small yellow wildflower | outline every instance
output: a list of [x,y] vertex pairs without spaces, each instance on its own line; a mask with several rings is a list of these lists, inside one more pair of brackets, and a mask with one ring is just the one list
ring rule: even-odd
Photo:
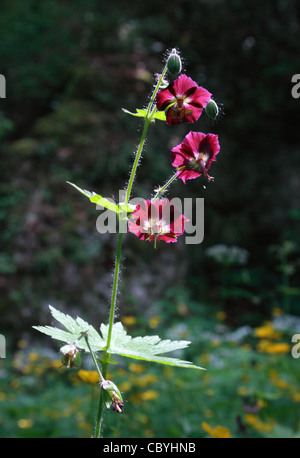
[[159,324],[161,320],[159,316],[152,316],[154,317],[150,318],[149,322],[149,326],[151,329],[155,329]]
[[78,375],[84,382],[94,384],[98,382],[99,382],[99,376],[96,370],[84,370],[82,369],[78,371]]
[[149,390],[142,393],[141,392],[140,398],[144,401],[148,401],[156,399],[159,397],[159,391]]
[[285,389],[289,389],[290,386],[288,382],[287,381],[282,379],[278,379],[277,381],[274,381],[274,383],[278,388]]
[[204,430],[213,438],[231,438],[231,434],[229,429],[226,427],[218,425],[215,427],[214,428],[210,426],[207,422],[202,422],[201,425]]
[[281,334],[280,332],[275,330],[272,324],[273,323],[267,322],[264,325],[255,329],[254,333],[256,337],[264,339],[271,339],[275,340],[281,338]]
[[63,367],[62,362],[59,360],[54,360],[50,362],[50,366],[54,368],[59,369]]
[[31,352],[28,357],[28,359],[32,362],[34,362],[38,360],[39,358],[39,357],[38,353],[34,352]]
[[272,382],[276,387],[284,389],[289,389],[290,387],[289,383],[285,380],[280,378],[276,370],[275,369],[271,369],[269,372],[269,376]]
[[18,424],[19,429],[20,428],[25,429],[32,427],[33,423],[34,422],[30,419],[20,419],[17,424]]
[[143,370],[145,370],[143,365],[135,363],[130,363],[129,366],[129,370],[136,373],[141,373],[145,371]]
[[124,316],[122,319],[123,324],[128,325],[134,325],[136,322],[136,317],[132,316]]
[[267,423],[268,422],[263,422],[255,415],[251,414],[247,414],[246,416],[245,414],[245,419],[246,423],[255,429],[261,432],[271,432],[275,422],[272,420]]
[[260,409],[261,409],[267,405],[267,402],[266,401],[262,399],[258,399],[257,403],[259,408]]
[[261,353],[274,354],[285,354],[290,352],[290,346],[289,344],[284,342],[280,343],[276,343],[268,340],[266,339],[262,339],[259,343],[257,347],[257,351]]
[[269,349],[268,353],[273,354],[285,354],[290,352],[290,345],[287,343],[283,342],[281,343],[277,343],[273,345],[271,349]]

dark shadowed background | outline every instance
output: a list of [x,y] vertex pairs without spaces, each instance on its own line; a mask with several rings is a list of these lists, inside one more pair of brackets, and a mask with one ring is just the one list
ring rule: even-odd
[[[73,315],[77,314],[97,326],[108,316],[116,242],[114,234],[97,234],[96,221],[99,214],[94,205],[68,185],[66,180],[107,197],[116,197],[128,180],[131,161],[141,133],[141,122],[123,112],[122,107],[132,111],[145,105],[151,92],[155,73],[161,71],[166,51],[175,47],[180,50],[186,74],[212,93],[220,108],[220,115],[215,122],[203,115],[192,129],[218,134],[222,152],[210,170],[216,181],[204,187],[200,180],[174,183],[168,195],[175,197],[203,197],[205,201],[205,237],[201,245],[186,245],[183,238],[176,244],[159,244],[157,249],[129,234],[125,237],[124,250],[125,261],[118,305],[118,318],[127,315],[150,317],[168,312],[162,307],[175,308],[168,313],[184,319],[192,313],[197,320],[197,309],[189,311],[188,300],[210,303],[213,310],[223,308],[230,324],[236,325],[252,323],[271,309],[270,295],[274,294],[279,300],[282,271],[275,266],[281,263],[271,246],[288,242],[299,243],[300,201],[299,99],[292,98],[292,76],[300,72],[299,3],[295,0],[174,0],[170,2],[75,0],[71,2],[54,0],[2,2],[0,18],[0,73],[6,77],[6,99],[0,99],[0,298],[1,332],[7,336],[13,350],[16,339],[25,338],[34,341],[43,337],[31,329],[32,325],[50,323],[49,304]],[[156,186],[164,183],[173,172],[168,149],[181,141],[192,127],[188,125],[168,126],[161,121],[151,127],[132,196],[149,197]],[[220,303],[221,272],[206,254],[206,249],[219,244],[246,249],[249,255],[247,265],[232,272],[230,294],[224,289]],[[289,288],[299,287],[299,251],[295,248],[290,253],[294,262],[293,272],[289,276]],[[289,309],[298,314],[298,295],[290,293]],[[179,306],[178,292],[183,292],[187,304]]]

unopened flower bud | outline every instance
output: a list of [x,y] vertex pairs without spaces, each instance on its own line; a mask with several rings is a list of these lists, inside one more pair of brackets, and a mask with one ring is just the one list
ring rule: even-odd
[[180,74],[182,70],[182,66],[181,59],[175,48],[171,51],[167,61],[167,66],[168,72],[172,78],[175,78]]
[[62,364],[69,368],[75,367],[79,367],[80,363],[80,356],[79,352],[77,348],[74,344],[68,344],[60,348],[60,352],[62,355]]
[[106,399],[105,403],[107,408],[109,409],[111,406],[115,412],[122,413],[124,412],[123,405],[123,400],[120,392],[118,388],[114,383],[109,380],[106,380],[102,382],[101,381],[100,385],[103,390],[104,390],[106,395]]
[[217,117],[219,113],[219,109],[217,104],[216,103],[213,99],[210,99],[210,100],[206,106],[205,109],[206,114],[209,118],[213,120]]

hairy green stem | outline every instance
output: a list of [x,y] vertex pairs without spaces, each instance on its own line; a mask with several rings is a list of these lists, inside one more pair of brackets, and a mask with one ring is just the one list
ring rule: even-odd
[[175,173],[163,186],[158,188],[156,194],[152,199],[151,201],[154,202],[160,197],[163,193],[177,177],[177,173]]
[[[114,272],[114,276],[112,293],[110,311],[108,329],[107,339],[105,348],[103,352],[103,361],[102,366],[103,372],[103,376],[106,377],[107,366],[110,360],[110,354],[108,351],[110,347],[117,299],[118,287],[120,273],[122,244],[125,226],[127,223],[127,219],[120,216],[119,224],[120,223]],[[154,105],[157,93],[160,87],[167,70],[167,66],[166,65],[156,85],[148,105],[142,133],[139,145],[135,156],[126,192],[125,203],[125,207],[129,202],[133,185],[135,179],[136,173],[150,124],[153,119],[154,115],[157,110]],[[103,417],[103,411],[104,401],[103,390],[101,390],[100,395],[97,416],[95,437],[100,438],[101,436],[101,428]]]
[[[103,417],[104,399],[104,390],[100,388],[100,394],[99,398],[97,415],[96,419],[95,434],[95,438],[101,438],[101,433],[103,421]],[[102,372],[104,380],[106,378],[107,368],[107,364],[103,363],[102,366]]]
[[[98,406],[98,410],[96,420],[95,435],[96,439],[101,437],[101,430],[103,418],[102,412],[103,414],[104,398],[104,393],[102,389],[100,387],[100,393]],[[92,349],[89,343],[87,334],[85,334],[84,337],[88,348],[92,357],[95,366],[99,376],[101,382],[104,382],[106,378],[107,366],[106,362],[102,364],[102,373],[101,371],[98,364],[95,354]]]
[[[156,110],[153,106],[159,88],[167,70],[166,65],[154,90],[148,106],[140,142],[136,153],[129,180],[126,192],[125,202],[125,206],[128,204],[137,170],[141,155],[148,131],[149,126]],[[109,348],[111,342],[112,330],[114,319],[118,285],[121,260],[121,253],[124,228],[126,222],[124,219],[120,219],[120,227],[118,239],[117,251],[114,275],[113,287],[109,320],[107,341],[106,348],[106,352]]]
[[93,351],[90,345],[88,339],[88,337],[85,333],[85,340],[92,357],[94,364],[98,373],[99,377],[101,381],[102,382],[106,381],[105,380],[104,376],[102,375],[101,371],[97,362],[97,360]]

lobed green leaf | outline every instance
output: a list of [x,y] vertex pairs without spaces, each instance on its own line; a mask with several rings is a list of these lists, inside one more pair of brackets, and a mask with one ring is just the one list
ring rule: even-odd
[[[133,116],[146,118],[147,116],[147,110],[145,109],[136,109],[136,113],[133,113],[129,111],[126,109],[122,108],[122,109],[124,112]],[[151,119],[153,120],[158,119],[156,120],[166,121],[166,116],[165,111],[155,111],[155,113],[151,115]]]
[[87,197],[88,197],[91,202],[103,207],[114,212],[118,214],[121,212],[125,212],[129,213],[133,211],[134,211],[135,207],[129,204],[125,205],[124,203],[116,204],[111,200],[107,199],[96,193],[81,189],[80,187],[68,181],[66,182],[76,189],[81,193]]
[[[161,355],[169,352],[183,349],[187,347],[191,342],[183,340],[177,341],[165,340],[161,340],[159,336],[132,337],[128,335],[121,322],[113,324],[110,347],[106,351],[111,354],[116,354],[130,358],[160,363],[179,367],[199,369],[203,369],[202,367],[196,366],[190,362],[176,358],[170,358]],[[106,345],[108,333],[108,325],[101,324],[100,329],[100,334],[90,325],[79,317],[75,319],[61,312],[50,306],[51,312],[54,318],[62,324],[68,331],[49,326],[32,326],[37,330],[52,337],[52,338],[65,343],[75,343],[80,348],[88,351],[85,339],[82,338],[82,334],[87,332],[90,345],[93,351],[100,351],[104,349]]]

